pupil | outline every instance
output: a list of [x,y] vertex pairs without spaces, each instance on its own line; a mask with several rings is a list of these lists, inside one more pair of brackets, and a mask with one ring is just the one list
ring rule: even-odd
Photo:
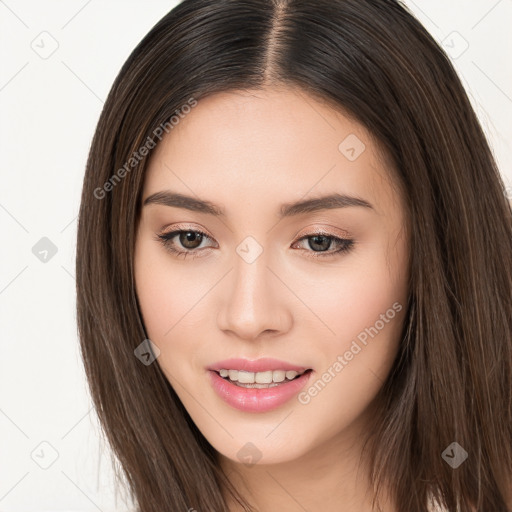
[[[329,238],[323,235],[317,235],[313,237],[310,240],[309,244],[312,249],[320,249],[320,251],[324,251],[328,249],[329,249],[330,243],[330,242]],[[324,242],[328,241],[327,242],[327,246],[325,248],[325,244],[326,243],[322,244],[322,240]],[[321,240],[321,241],[319,243],[318,240]]]
[[200,244],[202,239],[202,235],[195,232],[190,231],[180,234],[180,242],[185,248],[192,249],[197,248]]

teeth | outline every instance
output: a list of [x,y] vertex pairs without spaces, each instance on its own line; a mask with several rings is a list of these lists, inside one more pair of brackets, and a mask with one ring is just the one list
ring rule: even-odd
[[286,377],[286,373],[285,371],[277,370],[275,371],[273,371],[273,382],[280,382],[284,381]]
[[259,372],[248,372],[240,370],[234,370],[220,369],[219,373],[221,377],[228,377],[232,381],[238,382],[242,384],[254,384],[252,383],[264,384],[277,383],[282,382],[286,379],[291,380],[304,373],[304,371],[300,372],[289,370],[290,371],[279,370]]
[[253,382],[261,384],[268,384],[272,382],[273,380],[273,371],[267,371],[263,372],[258,372],[254,373],[254,378]]

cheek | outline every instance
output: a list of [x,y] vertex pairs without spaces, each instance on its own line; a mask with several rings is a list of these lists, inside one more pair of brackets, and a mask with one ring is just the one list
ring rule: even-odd
[[303,412],[308,417],[310,432],[321,432],[322,439],[328,439],[344,428],[358,428],[359,420],[364,423],[369,406],[383,385],[392,367],[399,345],[405,310],[406,292],[406,282],[390,279],[386,262],[380,263],[377,256],[372,267],[365,266],[358,269],[352,268],[350,273],[342,275],[327,288],[325,295],[315,294],[310,297],[319,315],[335,334],[322,329],[325,335],[316,337],[318,355],[317,376],[299,396],[299,402],[305,406]]
[[397,247],[397,252],[388,256],[384,239],[381,244],[375,244],[370,251],[367,246],[359,255],[345,261],[338,271],[329,270],[330,279],[318,279],[324,285],[312,287],[313,281],[309,279],[301,293],[305,294],[308,290],[308,305],[322,321],[321,335],[316,336],[316,348],[318,352],[318,377],[321,381],[317,387],[324,396],[315,403],[326,401],[341,406],[338,410],[350,417],[360,413],[382,386],[390,370],[399,346],[407,298],[407,274],[405,270],[405,247]]
[[150,241],[137,242],[135,253],[134,270],[137,295],[147,334],[149,338],[160,346],[160,342],[167,332],[175,323],[176,306],[180,305],[174,300],[176,287],[180,286],[175,281],[171,284],[164,262],[151,245]]
[[159,247],[154,246],[159,243],[152,240],[142,240],[136,244],[134,266],[136,291],[147,336],[160,350],[158,362],[162,369],[174,375],[183,372],[185,368],[192,369],[204,343],[198,318],[202,318],[208,305],[208,301],[204,299],[215,282],[214,276],[210,279],[202,272],[194,272],[187,270],[185,261],[182,270],[171,261],[171,256]]
[[[401,247],[392,257],[388,257],[383,240],[381,245],[376,243],[369,247],[362,248],[358,254],[351,255],[336,268],[329,268],[302,278],[298,290],[298,295],[307,298],[307,304],[311,311],[321,320],[319,324],[323,334],[319,340],[325,339],[327,343],[324,348],[327,353],[332,352],[332,347],[342,351],[349,342],[378,322],[378,327],[382,327],[381,315],[384,315],[385,328],[380,330],[384,332],[396,331],[397,309],[404,309],[407,298],[407,274],[403,272],[405,264]],[[397,302],[401,307],[392,307]],[[333,339],[337,340],[333,345]]]

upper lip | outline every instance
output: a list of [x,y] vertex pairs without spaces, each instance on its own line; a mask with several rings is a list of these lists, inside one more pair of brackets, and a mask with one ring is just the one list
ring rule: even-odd
[[250,372],[261,372],[269,370],[286,370],[284,371],[293,370],[299,372],[308,370],[309,368],[289,363],[284,361],[271,358],[263,358],[255,360],[251,360],[239,358],[232,358],[225,360],[219,361],[211,365],[206,369],[216,371],[222,369],[227,369],[240,370]]

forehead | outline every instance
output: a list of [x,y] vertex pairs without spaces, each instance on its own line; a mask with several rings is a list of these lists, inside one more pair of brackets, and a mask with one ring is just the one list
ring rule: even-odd
[[234,204],[247,208],[251,203],[267,200],[280,203],[295,200],[308,194],[315,195],[337,192],[371,196],[377,189],[382,194],[390,191],[385,188],[388,174],[382,161],[379,147],[362,125],[322,102],[297,89],[283,88],[223,92],[202,99],[182,118],[154,149],[146,172],[144,196],[166,189],[207,198],[215,198],[216,202]]

